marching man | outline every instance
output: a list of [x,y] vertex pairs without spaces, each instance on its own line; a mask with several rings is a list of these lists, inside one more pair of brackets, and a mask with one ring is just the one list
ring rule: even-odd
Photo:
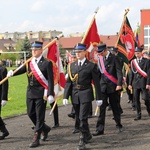
[[16,73],[14,75],[12,70],[9,71],[7,75],[9,77],[18,75],[22,74],[26,72],[27,74],[28,79],[27,94],[26,102],[27,106],[27,113],[29,117],[35,126],[35,132],[33,140],[29,147],[36,147],[40,145],[40,141],[39,143],[40,138],[45,141],[51,128],[44,123],[45,121],[45,117],[46,103],[45,99],[47,99],[47,102],[50,104],[54,102],[54,86],[53,73],[52,62],[45,59],[42,55],[42,47],[43,43],[38,41],[36,41],[32,44],[31,48],[32,50],[32,59],[25,65],[20,67]]
[[131,90],[133,87],[133,96],[135,100],[136,110],[137,108],[137,114],[134,120],[140,120],[141,118],[141,110],[140,97],[140,93],[142,93],[142,98],[145,102],[145,103],[149,117],[150,115],[150,107],[149,96],[148,92],[150,87],[150,61],[142,56],[142,52],[143,48],[137,47],[136,47],[135,51],[135,55],[136,59],[132,60],[131,65],[131,69],[132,71],[129,78],[129,84],[128,88]]
[[92,87],[92,81],[93,79],[94,83],[96,94],[97,105],[100,106],[102,103],[101,97],[101,93],[99,81],[99,73],[97,67],[97,65],[93,63],[86,59],[86,45],[84,44],[79,43],[75,46],[75,50],[77,59],[75,62],[71,63],[69,68],[68,69],[68,76],[65,88],[64,95],[63,103],[65,106],[68,102],[68,98],[70,95],[70,91],[71,93],[73,107],[75,111],[76,123],[76,128],[78,125],[78,127],[80,131],[80,140],[79,144],[77,148],[78,150],[85,149],[85,143],[87,143],[92,139],[92,135],[91,135],[88,123],[88,116],[90,109],[91,103],[94,99],[94,95]]

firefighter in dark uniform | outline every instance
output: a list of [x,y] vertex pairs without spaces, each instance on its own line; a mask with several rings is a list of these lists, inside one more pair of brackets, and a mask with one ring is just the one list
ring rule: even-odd
[[[121,101],[121,92],[123,92],[123,88],[122,90],[118,91],[118,103],[121,115],[123,112],[123,110],[120,103]],[[116,47],[112,47],[110,50],[111,53],[115,55],[118,55],[118,48]],[[121,65],[121,69],[123,69],[124,62],[123,61],[122,57],[119,56],[120,63]]]
[[[0,132],[1,130],[0,136],[0,140],[2,140],[9,135],[9,133],[7,129],[6,128],[5,124],[2,119],[1,116],[1,106],[5,106],[7,102],[8,98],[8,80],[7,80],[2,84],[0,86]],[[7,73],[7,69],[4,67],[2,62],[0,60],[0,81],[6,77]]]
[[[75,62],[77,58],[76,59],[76,54],[74,50],[72,52],[71,50],[71,55],[72,59],[71,57],[71,63]],[[70,117],[74,119],[75,119],[75,112],[73,106],[70,114],[68,114],[68,117]],[[93,111],[92,106],[92,102],[91,104],[89,113],[88,118],[91,118],[92,116]],[[73,133],[78,133],[79,131],[79,129],[76,129],[76,126],[75,129],[74,128]],[[66,79],[68,76],[68,74],[66,74]]]
[[[26,104],[27,104],[27,113],[29,117],[35,126],[35,132],[33,140],[29,147],[36,147],[40,145],[40,141],[39,143],[40,138],[45,141],[51,128],[43,122],[45,122],[46,98],[48,100],[46,101],[50,104],[54,102],[54,96],[53,98],[54,92],[54,88],[53,71],[52,62],[46,59],[42,56],[42,47],[43,43],[38,41],[36,41],[31,45],[32,53],[32,59],[17,71],[14,75],[14,76],[22,74],[26,72],[27,74],[28,80]],[[13,75],[12,70],[7,73],[9,77]]]
[[136,59],[132,60],[131,63],[131,70],[132,70],[130,74],[129,81],[129,85],[128,87],[130,90],[133,89],[133,95],[135,102],[137,113],[137,114],[134,120],[140,120],[141,118],[141,108],[140,97],[140,93],[142,93],[142,98],[145,102],[145,103],[149,117],[150,115],[150,108],[149,95],[150,81],[150,61],[142,56],[142,52],[143,48],[139,47],[136,47],[135,50],[135,55]]
[[[71,51],[71,63],[75,62],[78,59],[76,58],[76,53],[75,53],[75,50]],[[68,114],[68,117],[70,117],[72,118],[75,119],[75,111],[72,105],[71,113]],[[74,130],[73,133],[78,133],[78,129],[76,131]],[[66,79],[68,78],[68,73],[66,75],[65,77]],[[68,65],[68,66],[70,66]],[[67,72],[69,72],[67,71]]]
[[90,109],[91,103],[94,99],[93,91],[92,86],[92,79],[94,82],[94,86],[95,86],[97,105],[100,106],[102,102],[101,98],[101,94],[99,80],[99,74],[98,70],[97,65],[93,63],[86,59],[86,45],[80,43],[75,46],[75,50],[77,59],[78,60],[73,63],[71,63],[69,68],[68,69],[68,77],[65,88],[64,95],[63,103],[64,105],[68,103],[68,97],[70,96],[70,92],[71,92],[72,102],[75,112],[75,116],[77,121],[76,123],[78,126],[80,130],[80,143],[79,141],[78,149],[84,149],[84,144],[90,142],[88,141],[92,139],[92,136],[89,129],[88,120],[88,116]]
[[109,97],[110,106],[111,105],[114,118],[115,122],[116,122],[117,132],[121,132],[122,130],[121,117],[119,108],[118,103],[118,90],[119,92],[122,88],[122,83],[123,77],[122,70],[120,62],[119,57],[113,54],[111,54],[106,45],[107,44],[100,44],[102,45],[98,45],[98,54],[99,52],[98,60],[98,64],[101,74],[100,84],[101,88],[103,103],[100,107],[100,113],[98,117],[96,128],[96,132],[92,134],[94,135],[92,136],[96,136],[104,134],[105,121],[106,109],[108,103],[107,101]]

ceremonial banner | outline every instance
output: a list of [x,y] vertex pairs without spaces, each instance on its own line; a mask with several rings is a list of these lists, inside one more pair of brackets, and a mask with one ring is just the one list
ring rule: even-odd
[[87,45],[87,49],[90,53],[92,49],[97,46],[100,42],[100,37],[97,30],[97,27],[95,17],[93,21],[93,22],[84,40],[83,42],[82,40],[83,43]]
[[87,45],[87,52],[88,50],[87,54],[87,58],[90,60],[94,60],[92,61],[97,62],[97,52],[96,50],[97,46],[100,42],[100,36],[99,36],[96,23],[95,16],[97,14],[98,8],[95,12],[95,13],[89,26],[86,32],[85,33],[85,34],[81,42],[82,43]]
[[59,52],[59,48],[56,42],[55,42],[43,51],[43,56],[52,61],[53,65],[54,80],[54,84],[55,86],[54,85],[55,98],[61,98],[63,96],[65,84],[66,83],[65,76],[62,63]]
[[134,34],[134,32],[133,32],[128,19],[126,15],[127,15],[127,11],[126,14],[124,17],[123,24],[122,22],[122,27],[121,27],[118,39],[117,44],[116,44],[118,48],[119,54],[122,58],[123,58],[124,62],[128,64],[134,57],[134,50],[137,45],[136,40]]
[[138,27],[135,32],[135,36],[136,42],[138,46],[139,47],[140,47],[140,43],[138,33]]

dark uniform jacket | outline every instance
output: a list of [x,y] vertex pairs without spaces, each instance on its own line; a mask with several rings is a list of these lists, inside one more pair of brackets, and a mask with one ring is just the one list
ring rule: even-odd
[[[38,81],[31,72],[32,72],[29,64],[30,62],[25,66],[24,66],[18,70],[15,74],[16,75],[17,75],[27,72],[28,80],[27,94],[27,98],[31,98],[34,99],[39,98],[43,98],[44,93],[44,89],[45,89]],[[53,69],[52,62],[48,60],[43,57],[42,57],[38,63],[38,66],[45,78],[47,79],[48,83],[48,96],[50,95],[54,95],[54,84],[53,73]]]
[[[8,100],[8,80],[7,80],[1,85],[0,86],[0,102],[1,104],[1,100]],[[0,81],[6,77],[7,75],[7,69],[5,67],[1,66],[0,67]]]
[[118,80],[117,84],[117,85],[108,79],[104,74],[101,74],[101,81],[100,79],[101,90],[104,94],[105,92],[109,94],[110,93],[114,93],[116,90],[116,86],[119,85],[117,86],[122,86],[123,76],[122,71],[122,67],[120,61],[119,56],[115,56],[115,55],[110,53],[107,59],[107,60],[104,61],[105,67],[105,68],[109,74],[116,78]]
[[[80,69],[79,70],[78,64],[78,60],[73,63],[70,64],[70,68],[71,76],[74,77],[75,77],[76,74],[78,74],[78,78],[74,81],[71,81],[70,76],[70,74],[69,76],[66,83],[65,88],[64,95],[64,99],[68,99],[71,91],[72,98],[72,102],[75,104],[78,104],[80,99],[80,103],[90,102],[94,100],[94,98],[92,86],[92,79],[93,81],[95,86],[96,98],[97,100],[101,100],[101,93],[99,81],[99,73],[97,67],[97,65],[93,63],[86,59],[84,63]],[[67,73],[69,74],[69,72]]]
[[144,58],[142,58],[141,62],[139,64],[140,68],[147,73],[147,78],[145,78],[139,73],[137,71],[133,65],[132,64],[133,68],[132,67],[130,75],[129,80],[129,85],[131,85],[134,87],[132,88],[138,89],[142,88],[146,88],[146,85],[150,85],[150,61],[148,59]]

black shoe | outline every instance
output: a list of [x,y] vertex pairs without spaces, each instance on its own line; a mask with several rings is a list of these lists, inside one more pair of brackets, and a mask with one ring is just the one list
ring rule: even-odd
[[77,150],[86,150],[85,144],[83,143],[84,144],[79,144],[77,148]]
[[39,140],[37,140],[33,142],[29,145],[30,148],[37,147],[41,144],[40,143]]
[[74,134],[79,133],[81,131],[79,129],[75,129],[71,132]]
[[39,138],[40,138],[40,134],[36,132],[33,138],[33,140],[31,144],[29,146],[30,148],[37,147],[40,145]]
[[136,121],[141,119],[141,116],[138,116],[133,119]]
[[89,132],[89,134],[85,136],[83,140],[85,143],[89,143],[89,142],[92,138],[92,136]]
[[117,129],[117,133],[120,133],[124,130],[122,129],[124,128],[120,127],[118,128]]
[[136,110],[135,107],[132,107],[132,111],[135,111]]
[[128,103],[130,103],[130,100],[128,100]]
[[85,144],[83,139],[83,135],[80,135],[80,139],[79,144],[77,148],[77,150],[86,150]]
[[0,136],[0,140],[2,140],[9,135],[9,134],[8,130],[7,132],[1,132]]
[[123,110],[121,108],[120,113],[121,114],[123,114]]
[[69,116],[68,117],[75,119],[75,114],[71,113],[67,115]]
[[31,129],[34,130],[35,128],[35,126],[32,126]]
[[108,106],[107,112],[108,111],[112,110],[111,106]]
[[97,131],[91,135],[95,136],[102,135],[104,134],[104,131]]
[[56,128],[59,127],[59,124],[55,124],[57,125],[52,126],[52,128]]
[[46,130],[45,128],[45,131],[42,131],[41,136],[41,140],[45,141],[47,139],[48,135],[49,131],[50,133],[51,128],[49,126]]

